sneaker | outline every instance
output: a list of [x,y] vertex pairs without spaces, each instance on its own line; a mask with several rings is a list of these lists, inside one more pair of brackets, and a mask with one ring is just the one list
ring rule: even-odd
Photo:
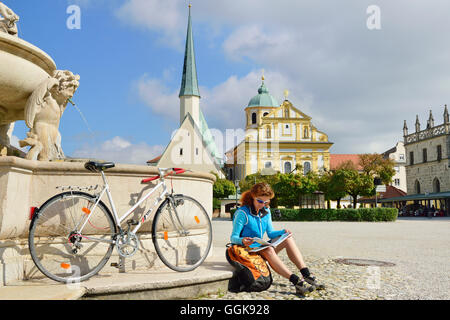
[[298,295],[305,296],[303,295],[308,294],[316,289],[315,288],[314,286],[308,286],[304,281],[300,281],[295,285],[296,293],[296,294],[300,294]]
[[309,276],[304,279],[306,282],[312,286],[314,286],[317,290],[321,290],[325,289],[325,285],[322,284],[317,281],[315,277],[311,276]]

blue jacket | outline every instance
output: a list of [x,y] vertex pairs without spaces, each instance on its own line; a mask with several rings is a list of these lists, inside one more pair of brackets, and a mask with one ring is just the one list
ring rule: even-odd
[[[273,239],[283,234],[285,230],[275,231],[273,228],[270,209],[264,208],[257,213],[256,213],[254,208],[249,206],[242,206],[235,212],[233,222],[233,230],[231,236],[231,243],[236,244],[243,245],[242,240],[245,237],[257,237],[263,239],[264,234],[267,232],[268,238]],[[249,247],[255,247],[259,246],[259,243],[254,243]]]

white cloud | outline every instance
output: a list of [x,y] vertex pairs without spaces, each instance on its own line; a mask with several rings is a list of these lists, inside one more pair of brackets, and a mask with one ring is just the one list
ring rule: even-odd
[[[194,29],[206,35],[217,28],[222,30],[221,45],[216,45],[230,62],[230,74],[218,85],[208,86],[199,75],[202,96],[201,105],[211,128],[228,128],[243,127],[246,103],[255,95],[260,82],[257,68],[263,68],[267,71],[266,84],[272,94],[281,101],[283,89],[289,89],[291,102],[302,111],[311,116],[314,124],[335,142],[331,152],[341,153],[383,152],[402,139],[403,120],[407,120],[408,126],[412,127],[418,113],[422,123],[426,122],[427,113],[432,109],[437,123],[442,123],[443,105],[447,104],[450,68],[447,58],[450,46],[443,31],[450,29],[450,21],[446,14],[450,9],[449,1],[437,0],[431,5],[424,2],[404,0],[392,1],[380,0],[378,4],[381,10],[381,30],[371,31],[367,29],[367,7],[373,3],[368,0],[349,1],[345,6],[335,1],[313,2],[282,0],[276,2],[265,0],[248,0],[235,3],[205,0],[193,2]],[[182,1],[128,0],[121,10],[133,24],[159,33],[168,42],[183,44],[187,17],[187,3]],[[155,112],[178,119],[178,90],[169,89],[163,80],[152,79],[143,86],[157,93],[146,97]],[[245,76],[234,75],[247,68]],[[161,16],[167,16],[166,22]]]
[[117,136],[112,139],[105,142],[98,146],[87,144],[74,151],[71,157],[78,158],[85,158],[112,161],[117,163],[146,165],[147,161],[161,155],[165,148],[164,146],[158,145],[151,146],[143,142],[135,144],[121,137]]
[[167,118],[178,121],[180,115],[178,90],[174,91],[168,88],[162,80],[154,78],[149,78],[145,75],[138,79],[133,86],[139,98],[142,101],[156,114],[161,115]]
[[[216,128],[220,130],[224,130],[228,128],[242,128],[245,123],[245,115],[244,110],[252,97],[258,94],[258,89],[261,84],[261,77],[263,74],[263,70],[255,70],[242,77],[231,76],[223,82],[211,88],[200,86],[201,95],[200,106],[208,122],[209,128]],[[162,79],[148,78],[145,74],[134,85],[135,91],[141,101],[143,101],[154,113],[176,121],[178,121],[180,116],[180,101],[178,95],[178,90],[171,90]],[[292,93],[288,98],[307,113],[311,110],[305,104],[311,104],[312,97],[303,92],[300,87],[293,88],[292,83],[287,77],[280,73],[276,72],[264,72],[266,86],[271,93],[281,105],[283,98],[283,92],[287,89]]]
[[241,60],[245,57],[253,59],[255,61],[262,61],[273,58],[278,58],[285,53],[290,54],[294,48],[293,44],[296,43],[296,37],[288,31],[278,32],[275,30],[265,30],[262,26],[254,24],[240,27],[232,32],[223,43],[223,47],[227,57],[233,60]]
[[142,27],[146,29],[160,33],[160,41],[170,46],[175,47],[182,48],[183,33],[185,33],[186,25],[180,21],[187,21],[186,11],[181,10],[186,8],[184,1],[180,0],[171,0],[167,1],[153,0],[129,0],[116,11],[116,16],[127,25],[138,27]]

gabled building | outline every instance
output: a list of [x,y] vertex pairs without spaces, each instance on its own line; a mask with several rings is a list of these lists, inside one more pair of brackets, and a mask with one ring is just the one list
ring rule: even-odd
[[393,177],[390,185],[401,190],[405,193],[407,192],[406,169],[405,167],[406,163],[406,153],[403,141],[399,141],[396,146],[386,151],[382,154],[385,159],[392,159],[395,163],[394,168],[396,173]]
[[195,55],[190,6],[189,7],[189,12],[183,70],[181,86],[179,94],[180,104],[180,126],[171,139],[163,154],[147,162],[148,165],[163,167],[180,167],[202,172],[214,172],[220,177],[225,177],[221,168],[223,160],[208,127],[207,123],[200,107],[200,99],[201,99],[198,82]]

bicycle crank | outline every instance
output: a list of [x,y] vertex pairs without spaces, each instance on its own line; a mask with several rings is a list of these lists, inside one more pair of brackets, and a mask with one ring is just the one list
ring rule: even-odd
[[125,258],[133,256],[137,251],[139,247],[139,242],[137,236],[133,233],[129,231],[128,232],[118,235],[116,243],[116,245],[119,255]]

